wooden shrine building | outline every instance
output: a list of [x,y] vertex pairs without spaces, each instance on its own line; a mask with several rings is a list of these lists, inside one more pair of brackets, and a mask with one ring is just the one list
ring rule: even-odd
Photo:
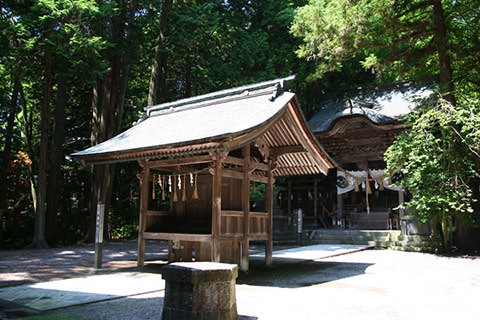
[[410,113],[418,103],[418,99],[428,98],[433,92],[433,85],[409,81],[403,81],[384,85],[359,89],[338,98],[329,98],[320,100],[313,116],[308,123],[317,140],[328,154],[336,170],[330,170],[328,175],[293,176],[283,183],[282,190],[277,199],[276,219],[274,223],[276,230],[276,239],[292,239],[292,231],[300,208],[303,215],[303,231],[310,233],[315,230],[335,227],[368,230],[402,229],[405,234],[421,234],[423,227],[413,220],[413,216],[403,217],[404,211],[395,209],[407,196],[402,189],[391,184],[396,177],[388,174],[384,160],[384,153],[398,135],[405,129],[404,116]]
[[[169,261],[213,261],[239,264],[242,270],[248,270],[248,250],[250,241],[261,240],[266,242],[266,265],[272,264],[273,232],[273,184],[276,176],[326,174],[333,166],[327,155],[316,141],[301,112],[295,94],[287,90],[289,77],[217,92],[145,108],[140,120],[131,128],[109,140],[73,155],[78,159],[90,164],[126,161],[138,161],[142,171],[138,176],[141,182],[138,246],[138,265],[143,266],[146,239],[169,240]],[[263,212],[254,211],[250,199],[250,188],[265,184],[265,203]]]
[[429,97],[433,92],[432,84],[418,83],[407,80],[375,87],[364,88],[346,95],[342,98],[325,100],[309,122],[310,127],[316,138],[333,160],[337,170],[335,191],[337,197],[330,197],[330,211],[334,214],[333,219],[344,227],[363,229],[384,229],[399,228],[400,217],[404,214],[403,210],[395,212],[394,208],[404,201],[404,190],[391,184],[393,178],[386,171],[386,165],[383,157],[385,152],[395,139],[405,128],[404,116],[410,113],[418,104],[418,100]]

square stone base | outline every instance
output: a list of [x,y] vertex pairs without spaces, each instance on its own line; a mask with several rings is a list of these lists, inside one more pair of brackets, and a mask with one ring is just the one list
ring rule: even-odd
[[184,263],[173,263],[164,267],[162,274],[162,278],[166,280],[164,307],[162,317],[163,320],[197,319],[205,320],[209,319],[216,320],[233,320],[238,318],[237,312],[236,301],[235,281],[238,275],[237,265],[207,262],[186,262]]

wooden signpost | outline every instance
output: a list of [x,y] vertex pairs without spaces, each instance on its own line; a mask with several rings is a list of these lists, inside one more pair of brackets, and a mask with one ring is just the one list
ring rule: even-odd
[[97,204],[96,225],[95,248],[94,264],[94,268],[99,270],[102,266],[103,244],[103,240],[104,218],[104,213],[105,207],[104,203],[100,202]]

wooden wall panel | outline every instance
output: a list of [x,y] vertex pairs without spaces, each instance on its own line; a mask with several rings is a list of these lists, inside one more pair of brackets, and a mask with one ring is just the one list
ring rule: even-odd
[[228,241],[221,241],[221,257],[220,262],[225,263],[235,264],[239,264],[240,262],[240,248],[239,241],[230,241],[226,240]]
[[250,218],[250,235],[266,235],[268,230],[267,231],[268,223],[268,215],[265,213],[258,213],[252,212]]
[[[244,228],[243,217],[238,215],[232,216],[234,215],[222,214],[226,211],[222,211],[221,224],[221,233],[222,237],[225,236],[239,237],[243,236],[244,232]],[[240,214],[243,212],[239,211],[237,212]]]
[[242,210],[241,193],[241,186],[242,184],[240,179],[238,179],[223,177],[222,180],[222,210]]

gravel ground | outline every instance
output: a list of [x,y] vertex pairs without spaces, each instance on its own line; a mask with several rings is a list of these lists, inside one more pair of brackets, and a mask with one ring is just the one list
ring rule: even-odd
[[[272,268],[268,269],[259,261],[251,261],[250,273],[240,275],[236,288],[238,312],[242,319],[387,319],[450,319],[457,317],[464,319],[480,319],[480,257],[445,257],[428,254],[382,250],[367,250],[340,256],[293,264],[289,263],[275,262]],[[95,303],[51,311],[29,317],[25,310],[4,310],[3,318],[52,319],[161,319],[164,292],[160,290],[149,294]],[[161,264],[153,263],[144,268],[145,272],[161,272]],[[0,265],[4,266],[3,260],[5,256],[3,251],[0,255]],[[8,274],[10,269],[3,267],[1,272]],[[34,272],[30,277],[38,279]]]

